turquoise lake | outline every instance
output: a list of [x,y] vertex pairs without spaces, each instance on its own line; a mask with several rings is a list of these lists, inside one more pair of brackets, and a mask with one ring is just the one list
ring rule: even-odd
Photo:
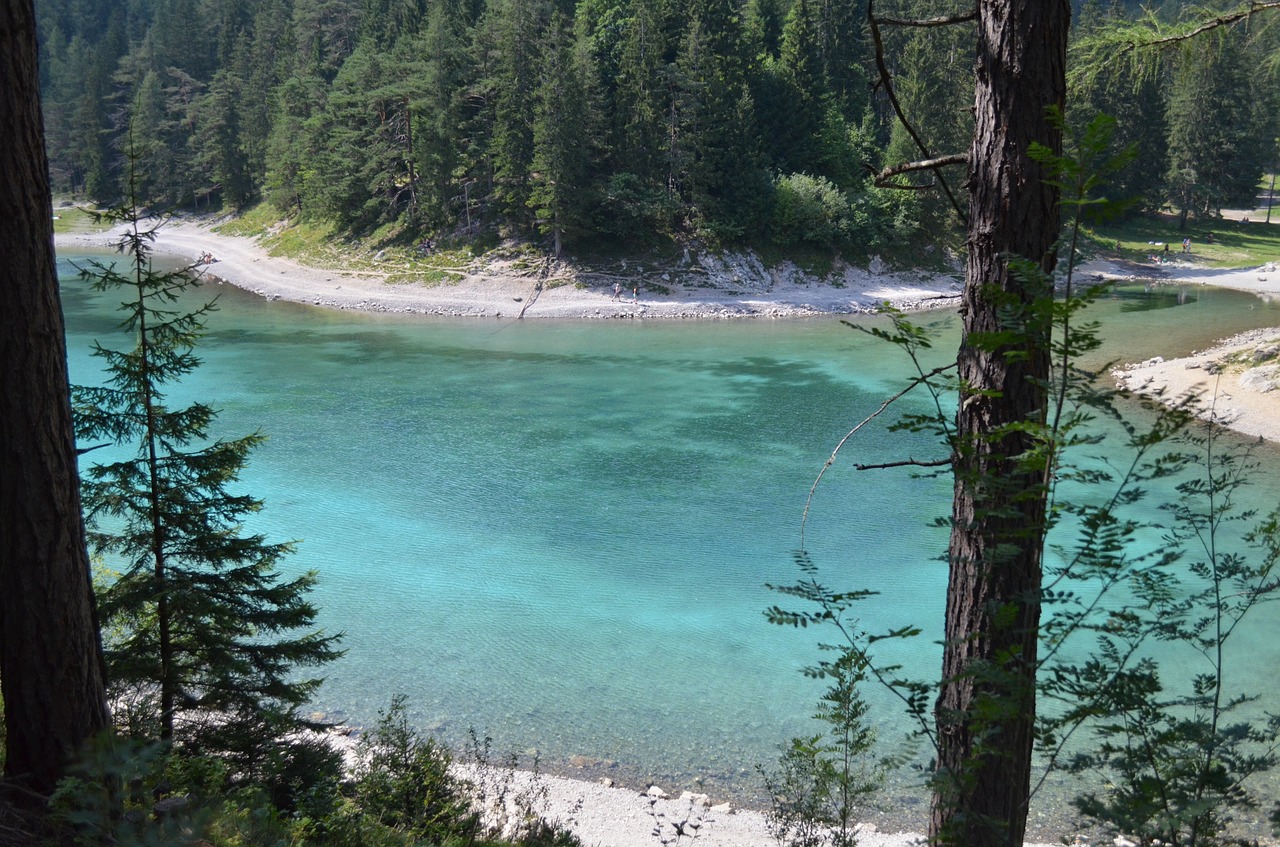
[[[446,320],[330,311],[260,298],[221,284],[200,293],[221,298],[199,351],[205,365],[172,398],[200,398],[221,410],[215,433],[230,437],[261,429],[270,439],[251,459],[242,487],[267,503],[253,526],[275,540],[300,539],[288,570],[316,569],[322,627],[345,633],[346,656],[330,668],[315,707],[365,725],[398,693],[406,694],[414,723],[456,743],[473,727],[502,751],[538,751],[547,770],[680,789],[700,784],[720,797],[759,797],[756,765],[772,763],[785,739],[807,731],[822,685],[801,675],[827,634],[770,627],[762,610],[783,599],[764,585],[792,581],[806,495],[838,439],[900,387],[911,371],[902,354],[834,319],[693,322]],[[918,622],[926,632],[894,657],[925,678],[936,671],[945,579],[944,534],[929,522],[949,509],[950,482],[895,471],[855,472],[853,462],[940,456],[927,438],[890,433],[879,422],[852,440],[816,492],[804,544],[830,586],[881,591],[863,610],[862,625],[871,630]],[[1124,361],[1182,354],[1242,329],[1280,324],[1280,308],[1248,295],[1213,289],[1133,286],[1098,305],[1111,358]],[[121,344],[115,301],[70,278],[63,287],[72,382],[93,383],[102,377],[90,343]],[[1280,656],[1273,609],[1246,637],[1250,668],[1274,668]],[[906,726],[889,696],[869,691],[882,739],[895,742]],[[1280,452],[1262,449],[1263,472],[1251,496],[1275,504]],[[936,362],[953,356],[958,321],[942,313],[920,319],[946,323]],[[1275,674],[1269,670],[1244,679],[1275,697]],[[900,811],[920,802],[905,786],[894,802]]]

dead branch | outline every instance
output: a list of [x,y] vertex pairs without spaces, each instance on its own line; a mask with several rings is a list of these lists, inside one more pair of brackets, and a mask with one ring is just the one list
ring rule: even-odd
[[957,363],[950,363],[913,378],[909,384],[896,394],[884,401],[876,411],[866,417],[841,438],[818,474],[808,493],[802,516],[800,535],[800,548],[804,549],[804,536],[811,505],[817,488],[826,472],[834,463],[844,445],[863,427],[880,415],[892,404],[915,388],[926,383],[932,378],[957,367]]
[[545,288],[553,263],[553,257],[549,255],[541,260],[539,271],[539,277],[532,293],[526,302],[518,315],[517,320],[522,320],[526,312],[537,300],[542,292]]
[[897,185],[885,182],[890,178],[898,175],[925,170],[935,170],[941,167],[968,163],[968,154],[951,154],[946,156],[913,162],[904,163],[894,166],[885,168],[875,175],[875,183],[877,187],[916,189],[932,187],[932,184],[923,186],[907,185]]
[[928,461],[909,459],[883,463],[869,464],[854,464],[854,469],[859,471],[885,469],[911,466],[928,468],[946,466],[952,464],[953,458],[949,458]]
[[[877,19],[873,12],[874,0],[868,0],[867,16],[873,40],[875,60],[881,83],[896,115],[926,159],[933,158],[927,146],[915,128],[907,118],[898,99],[892,83],[892,78],[885,60],[883,40]],[[940,185],[957,214],[967,227],[968,221],[967,216],[944,176],[940,167],[933,168],[935,180]]]
[[905,27],[926,28],[953,25],[975,21],[977,17],[977,8],[960,15],[935,17],[936,18],[913,20],[882,17],[876,19],[881,24]]

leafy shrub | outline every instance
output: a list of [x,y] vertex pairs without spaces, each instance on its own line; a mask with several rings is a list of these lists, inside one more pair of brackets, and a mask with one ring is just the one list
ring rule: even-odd
[[815,177],[805,174],[789,174],[775,178],[773,224],[771,236],[780,246],[794,246],[802,244],[833,245],[839,242],[849,230],[849,203],[837,187],[824,177]]
[[[861,652],[846,648],[833,661],[822,661],[805,673],[832,681],[822,698],[815,717],[827,725],[824,733],[804,738],[794,738],[783,748],[776,771],[770,773],[760,768],[773,805],[765,814],[770,835],[783,847],[852,847],[856,844],[855,819],[863,804],[881,785],[884,765],[871,759],[876,733],[867,720],[868,707],[859,690],[867,679],[867,660]],[[787,622],[775,617],[777,623]]]
[[420,737],[408,724],[404,695],[397,695],[372,730],[361,738],[352,790],[353,799],[362,812],[385,826],[427,841],[442,842],[453,836],[474,832],[478,824],[463,785],[450,774],[451,754],[432,739]]

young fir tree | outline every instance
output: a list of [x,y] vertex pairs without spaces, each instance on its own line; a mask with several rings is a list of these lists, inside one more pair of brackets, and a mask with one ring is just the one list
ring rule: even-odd
[[215,751],[230,755],[241,773],[251,776],[277,747],[280,737],[304,724],[296,712],[321,682],[298,675],[297,668],[321,665],[338,657],[338,636],[313,630],[317,610],[307,599],[315,573],[285,580],[276,567],[293,546],[246,532],[243,522],[262,502],[232,490],[251,450],[264,440],[260,433],[229,441],[211,439],[209,432],[217,412],[201,402],[177,409],[166,405],[165,391],[200,365],[193,351],[213,303],[189,311],[182,294],[199,284],[191,267],[161,272],[150,262],[156,229],[132,206],[111,213],[129,228],[117,247],[128,259],[118,264],[92,263],[81,273],[100,291],[123,296],[121,327],[134,337],[133,347],[121,350],[95,345],[109,378],[104,386],[73,390],[79,439],[89,445],[105,440],[133,449],[133,455],[87,469],[83,489],[90,544],[121,575],[100,593],[101,615],[110,635],[107,647],[108,679],[132,711],[130,729],[194,751]]

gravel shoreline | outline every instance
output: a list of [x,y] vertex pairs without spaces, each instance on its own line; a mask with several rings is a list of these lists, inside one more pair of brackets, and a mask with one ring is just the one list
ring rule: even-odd
[[[789,264],[768,270],[753,255],[694,255],[668,268],[628,264],[626,277],[565,263],[550,269],[543,284],[524,262],[500,262],[459,272],[461,278],[452,282],[427,282],[421,273],[369,259],[370,270],[348,271],[311,267],[288,258],[270,255],[255,239],[215,233],[208,224],[174,218],[160,229],[153,247],[158,253],[173,254],[191,261],[210,253],[218,261],[202,266],[207,274],[270,299],[281,299],[330,308],[438,316],[501,319],[730,319],[871,313],[887,301],[906,311],[956,306],[962,283],[959,276],[924,272],[890,272],[874,260],[870,270],[844,266],[822,281]],[[57,245],[87,249],[109,245],[115,239],[110,233],[58,234]]]

